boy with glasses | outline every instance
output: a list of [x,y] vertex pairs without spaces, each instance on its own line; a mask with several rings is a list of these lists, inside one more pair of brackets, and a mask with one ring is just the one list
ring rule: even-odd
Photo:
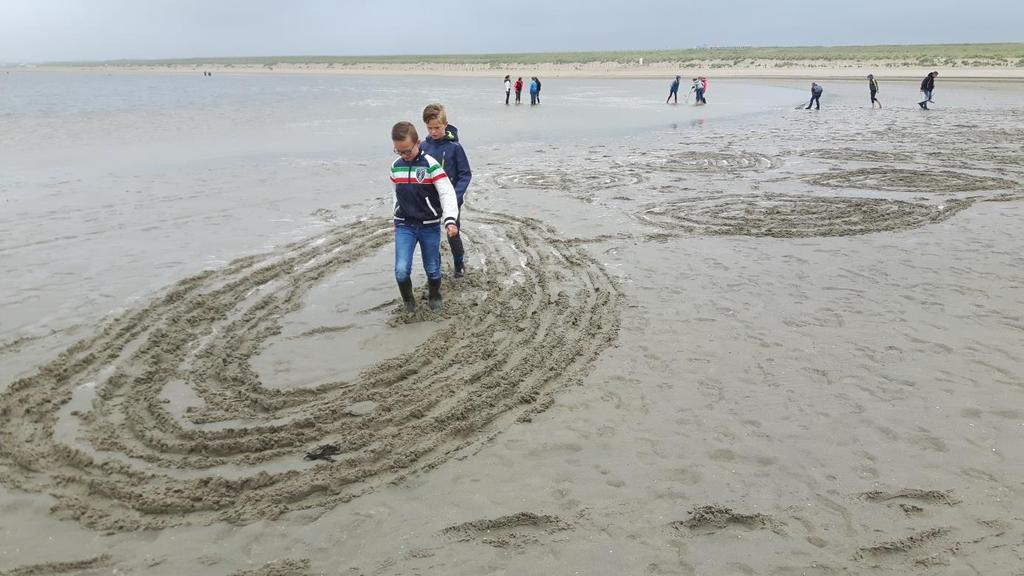
[[455,191],[444,170],[438,161],[420,149],[420,142],[416,129],[411,123],[402,121],[392,127],[392,139],[395,153],[399,155],[392,164],[390,177],[394,188],[395,276],[406,310],[412,312],[416,307],[411,278],[412,261],[415,248],[419,243],[423,265],[428,281],[428,304],[433,311],[440,311],[442,304],[441,292],[440,237],[442,223],[449,238],[458,235],[458,208]]

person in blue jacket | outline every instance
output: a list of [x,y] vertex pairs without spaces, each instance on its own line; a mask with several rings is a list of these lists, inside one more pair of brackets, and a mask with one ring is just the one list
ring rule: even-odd
[[531,105],[535,105],[539,103],[539,85],[538,81],[536,77],[531,77],[531,82],[529,87],[531,99]]
[[808,104],[806,108],[809,111],[814,104],[815,109],[820,109],[820,98],[823,92],[823,87],[815,82],[812,82],[811,91],[811,99]]
[[[426,106],[423,111],[423,120],[427,128],[428,136],[422,143],[423,150],[438,161],[454,187],[459,211],[459,215],[456,221],[457,229],[462,230],[461,218],[462,208],[467,190],[472,178],[472,174],[469,161],[465,151],[458,139],[458,131],[455,126],[448,124],[445,108],[440,104],[434,103]],[[453,258],[454,278],[464,277],[465,265],[465,251],[461,236],[457,233],[448,237]]]
[[670,90],[668,98],[666,100],[666,104],[668,104],[670,100],[674,99],[674,103],[677,104],[678,102],[678,93],[680,82],[680,77],[678,74],[674,79],[670,86]]

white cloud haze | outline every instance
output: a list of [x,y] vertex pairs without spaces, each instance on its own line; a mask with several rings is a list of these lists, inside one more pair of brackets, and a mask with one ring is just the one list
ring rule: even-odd
[[433,3],[420,1],[323,0],[0,0],[0,62],[170,58],[221,56],[421,54],[658,49],[687,48],[702,44],[722,46],[766,46],[996,42],[1021,41],[1024,2],[997,0],[911,2],[907,0],[876,1],[739,0],[702,3],[660,0],[601,2],[597,0],[449,0]]

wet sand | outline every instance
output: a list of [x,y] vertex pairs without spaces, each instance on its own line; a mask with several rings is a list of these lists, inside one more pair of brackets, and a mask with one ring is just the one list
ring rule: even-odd
[[[445,280],[445,313],[401,313],[390,270],[386,196],[324,205],[289,224],[288,241],[267,242],[269,225],[244,242],[209,232],[201,249],[184,242],[171,277],[107,277],[137,297],[115,301],[107,314],[86,295],[64,295],[80,310],[3,333],[0,355],[7,377],[0,386],[0,574],[500,574],[1015,574],[1024,563],[1023,435],[1024,431],[1024,161],[1024,112],[1017,99],[980,94],[978,107],[955,106],[924,113],[904,107],[870,112],[839,86],[821,112],[792,109],[679,125],[635,136],[472,148],[475,178],[464,221],[470,271],[463,281]],[[49,253],[25,237],[0,246],[13,259]],[[184,256],[202,249],[231,257],[197,264]],[[140,221],[127,237],[160,242]],[[330,461],[304,458],[327,444]],[[41,280],[23,271],[25,291]],[[12,314],[20,304],[13,295],[3,309]],[[231,225],[211,220],[196,230]]]

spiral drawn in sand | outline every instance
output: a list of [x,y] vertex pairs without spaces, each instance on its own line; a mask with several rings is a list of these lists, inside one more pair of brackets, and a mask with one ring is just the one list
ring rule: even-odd
[[582,168],[578,170],[551,169],[547,170],[530,170],[497,174],[494,178],[498,186],[504,188],[512,188],[552,189],[573,192],[582,192],[640,184],[646,181],[641,174],[627,170],[613,170],[590,168]]
[[866,168],[853,170],[820,174],[809,178],[810,182],[817,185],[840,188],[853,188],[886,191],[929,192],[964,192],[1013,188],[1017,185],[1012,181],[993,177],[977,176],[972,174],[945,170],[931,170],[927,171],[889,168]]
[[846,148],[822,148],[802,152],[801,155],[807,157],[828,160],[887,163],[894,162],[903,162],[913,160],[913,155],[903,152],[883,151],[862,149]]
[[[455,320],[410,352],[370,367],[355,379],[308,388],[279,389],[263,383],[249,362],[281,330],[280,319],[301,307],[303,296],[321,281],[392,243],[389,223],[380,219],[341,227],[328,234],[182,280],[146,306],[123,314],[0,394],[0,482],[56,497],[54,513],[104,531],[120,531],[222,520],[241,523],[274,517],[293,510],[335,505],[410,473],[432,468],[516,421],[525,421],[551,404],[556,390],[579,381],[617,334],[619,292],[601,266],[581,249],[559,241],[553,230],[533,220],[486,213],[474,216],[476,253],[486,263],[446,292],[446,316]],[[170,386],[188,389],[195,397],[190,410],[174,415],[161,393]],[[326,443],[338,447],[334,461],[303,462],[303,455]],[[382,306],[400,309],[394,293],[381,294]],[[83,393],[94,395],[79,411],[71,412]],[[68,425],[79,429],[68,437]]]
[[654,205],[636,214],[638,219],[665,229],[700,234],[787,237],[844,236],[909,229],[944,220],[971,205],[972,200],[953,200],[940,207],[885,199],[799,196],[795,195],[776,195],[756,196],[728,195],[719,197],[685,199]]
[[762,171],[777,167],[781,164],[777,159],[762,154],[742,152],[685,151],[667,154],[651,152],[636,156],[626,161],[628,166],[642,166],[647,169],[674,172],[721,172]]

